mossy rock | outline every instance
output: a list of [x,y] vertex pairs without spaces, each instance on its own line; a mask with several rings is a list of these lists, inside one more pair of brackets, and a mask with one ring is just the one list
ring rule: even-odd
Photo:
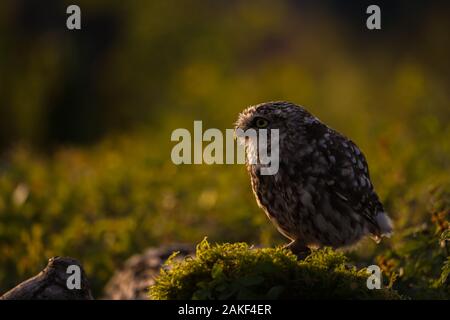
[[191,257],[180,261],[175,259],[176,254],[168,259],[155,283],[150,289],[150,298],[155,299],[305,299],[402,299],[400,295],[393,290],[386,288],[369,290],[366,284],[368,275],[365,269],[357,270],[355,266],[350,266],[345,256],[328,248],[314,251],[304,260],[299,261],[288,249],[274,248],[254,249],[243,243],[210,245],[205,239],[197,247],[195,258]]

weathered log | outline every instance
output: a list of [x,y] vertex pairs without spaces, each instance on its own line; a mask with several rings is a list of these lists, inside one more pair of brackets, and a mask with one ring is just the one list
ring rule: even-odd
[[[79,261],[69,257],[52,257],[49,261],[45,269],[35,276],[21,283],[0,297],[0,300],[87,300],[93,300],[88,280],[85,273]],[[72,275],[69,268],[71,266],[78,266],[80,271],[80,288],[68,288],[74,286],[68,285],[68,280]]]

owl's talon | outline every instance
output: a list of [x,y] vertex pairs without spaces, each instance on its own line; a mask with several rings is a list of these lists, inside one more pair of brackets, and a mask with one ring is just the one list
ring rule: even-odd
[[283,247],[291,250],[292,253],[297,256],[298,259],[301,260],[305,259],[311,252],[311,250],[306,246],[302,243],[294,240],[288,244]]

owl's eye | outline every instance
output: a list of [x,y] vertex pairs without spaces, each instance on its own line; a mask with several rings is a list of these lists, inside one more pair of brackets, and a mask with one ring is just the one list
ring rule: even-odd
[[268,120],[267,120],[263,118],[257,118],[255,122],[256,126],[259,128],[265,128],[267,127],[269,123]]

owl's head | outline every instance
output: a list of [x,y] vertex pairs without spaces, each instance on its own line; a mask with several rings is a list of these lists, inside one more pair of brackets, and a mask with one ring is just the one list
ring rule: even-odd
[[[307,124],[317,120],[311,114],[301,107],[289,102],[267,102],[247,108],[240,114],[236,123],[236,137],[241,145],[245,146],[247,163],[250,164],[249,170],[257,171],[270,163],[277,169],[273,172],[278,172],[278,167],[280,154],[288,154],[293,153],[298,146],[298,142],[302,140],[302,136],[306,131]],[[268,154],[274,158],[269,161],[265,161]]]
[[249,107],[239,114],[238,119],[235,124],[235,129],[241,129],[245,131],[249,129],[259,130],[260,129],[279,129],[280,133],[286,129],[288,129],[292,126],[298,129],[301,124],[313,120],[313,116],[303,108],[290,102],[279,101],[281,102],[267,102],[252,106]]

